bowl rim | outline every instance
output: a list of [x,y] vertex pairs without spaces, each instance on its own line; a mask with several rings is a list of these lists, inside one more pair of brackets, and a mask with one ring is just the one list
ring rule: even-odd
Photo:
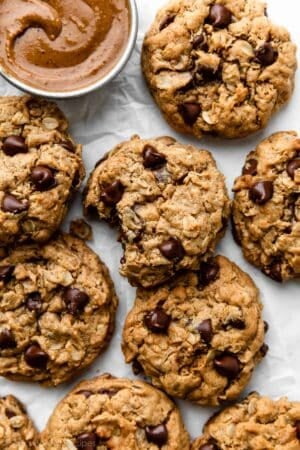
[[127,44],[125,49],[121,57],[109,72],[102,78],[94,83],[82,88],[71,91],[49,91],[31,86],[17,79],[17,78],[6,72],[0,63],[0,75],[15,87],[29,94],[36,96],[45,97],[45,98],[61,100],[75,98],[88,94],[103,87],[113,80],[123,69],[129,60],[135,46],[138,30],[138,13],[136,0],[128,0],[130,11],[131,28]]

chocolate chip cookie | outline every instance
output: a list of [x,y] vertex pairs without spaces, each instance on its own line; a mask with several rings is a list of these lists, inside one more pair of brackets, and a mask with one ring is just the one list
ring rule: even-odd
[[200,270],[187,272],[157,289],[149,290],[138,288],[136,302],[125,322],[122,347],[127,363],[133,363],[135,371],[139,367],[151,380],[154,385],[164,390],[170,395],[191,400],[201,405],[217,405],[227,400],[233,400],[239,395],[249,381],[254,368],[267,352],[267,347],[264,343],[264,323],[261,316],[262,308],[257,289],[250,277],[225,257],[218,256],[200,264]]
[[81,240],[66,234],[62,234],[44,245],[38,244],[23,245],[11,251],[7,257],[1,260],[0,267],[0,375],[15,380],[38,381],[45,385],[57,385],[69,379],[77,372],[91,364],[108,343],[113,330],[117,300],[111,279],[107,269],[94,252]]
[[261,142],[248,156],[241,176],[236,179],[234,186],[235,197],[233,204],[233,229],[236,240],[242,247],[245,256],[251,263],[260,268],[266,275],[279,282],[300,277],[300,139],[296,132],[280,132],[273,135]]
[[33,450],[37,449],[38,439],[38,434],[33,424],[27,415],[22,404],[17,399],[11,395],[0,398],[0,450]]
[[147,287],[161,284],[179,270],[199,267],[199,261],[207,258],[214,250],[218,241],[224,234],[229,213],[229,201],[223,176],[218,170],[211,154],[204,150],[200,150],[190,145],[183,145],[169,137],[144,140],[135,135],[130,141],[122,143],[109,153],[104,160],[100,161],[91,175],[85,192],[84,205],[86,213],[95,213],[102,219],[120,226],[120,239],[124,248],[124,256],[121,261],[121,274],[127,277],[132,284]]
[[295,450],[300,448],[300,402],[291,402],[286,398],[275,401],[267,397],[263,397],[256,393],[252,393],[243,402],[227,408],[211,418],[205,426],[203,436],[194,441],[191,448],[193,450],[229,450],[233,449],[238,450]]
[[153,450],[157,449],[172,450],[189,450],[190,446],[188,434],[185,430],[179,411],[174,403],[160,391],[143,382],[116,378],[109,375],[104,375],[88,381],[82,382],[69,393],[57,406],[49,420],[46,428],[42,434],[42,450],[80,449],[85,448],[89,450],[104,449],[133,450]]
[[73,192],[79,188],[85,173],[81,156],[81,146],[74,143],[68,133],[68,123],[65,117],[56,105],[47,101],[27,96],[20,97],[0,97],[0,247],[16,242],[33,241],[42,242],[48,240],[61,223],[67,210],[68,204]]
[[244,137],[266,126],[272,114],[288,101],[293,91],[296,66],[296,46],[291,42],[289,33],[283,28],[273,24],[267,16],[264,0],[172,0],[159,11],[144,41],[142,56],[143,71],[151,92],[169,124],[178,131],[194,135],[200,138],[206,134],[218,135],[228,138]]

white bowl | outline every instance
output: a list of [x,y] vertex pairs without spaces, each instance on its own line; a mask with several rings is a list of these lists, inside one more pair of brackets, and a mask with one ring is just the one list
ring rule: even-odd
[[135,0],[129,0],[130,12],[130,21],[131,25],[129,37],[127,45],[123,54],[116,64],[108,74],[103,77],[98,81],[83,88],[65,92],[63,91],[48,91],[43,89],[39,89],[26,84],[5,71],[5,70],[0,64],[0,74],[9,82],[16,87],[25,92],[38,96],[45,97],[51,99],[65,99],[79,97],[101,88],[108,84],[111,81],[120,73],[127,63],[133,51],[136,41],[138,29],[138,14]]

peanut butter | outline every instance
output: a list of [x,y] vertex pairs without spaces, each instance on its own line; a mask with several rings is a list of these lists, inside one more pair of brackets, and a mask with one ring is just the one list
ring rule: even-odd
[[0,63],[6,72],[26,84],[38,88],[49,91],[73,91],[90,85],[102,78],[114,67],[124,51],[129,37],[130,27],[130,17],[128,0],[0,0]]

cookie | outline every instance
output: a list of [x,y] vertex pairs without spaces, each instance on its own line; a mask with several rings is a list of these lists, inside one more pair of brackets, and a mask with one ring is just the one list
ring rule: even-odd
[[229,407],[212,417],[204,427],[204,433],[202,437],[195,440],[192,445],[191,450],[265,450],[296,450],[300,449],[300,402],[291,402],[286,398],[282,398],[276,401],[261,396],[257,393],[252,393],[242,402],[233,406]]
[[38,434],[33,424],[27,415],[22,404],[17,399],[11,395],[0,398],[0,450],[33,450],[37,449],[38,439]]
[[104,449],[133,450],[154,450],[158,449],[167,450],[189,450],[190,446],[188,436],[176,405],[160,391],[143,382],[116,378],[106,374],[97,378],[82,382],[69,393],[57,406],[49,420],[46,428],[42,434],[42,450],[59,450],[88,448],[88,450]]
[[257,0],[172,0],[158,12],[153,24],[145,37],[142,55],[143,72],[152,94],[167,121],[177,131],[194,135],[200,138],[205,134],[216,135],[228,138],[244,137],[266,126],[273,113],[289,100],[293,91],[296,66],[296,46],[291,42],[289,33],[283,28],[273,24],[267,16],[265,2]]
[[55,104],[40,99],[27,96],[0,98],[0,247],[17,242],[32,241],[43,242],[49,239],[58,228],[64,217],[73,192],[78,189],[85,174],[81,154],[81,146],[74,143],[68,133],[68,123],[65,117]]
[[169,137],[144,140],[135,135],[130,141],[122,143],[109,153],[104,160],[100,161],[91,175],[86,188],[84,203],[85,213],[95,213],[102,219],[118,225],[120,229],[120,239],[124,248],[124,256],[121,261],[121,274],[127,277],[132,284],[147,287],[158,285],[167,280],[179,270],[198,267],[200,261],[212,254],[218,241],[224,234],[229,213],[229,201],[223,175],[218,171],[215,161],[209,152],[198,149],[190,145],[184,145]]
[[10,251],[9,255],[0,262],[0,375],[14,380],[37,381],[47,386],[59,384],[66,381],[78,372],[92,363],[107,345],[113,330],[117,300],[112,282],[107,269],[95,253],[81,240],[66,234],[62,234],[44,245],[38,244],[24,245]]
[[300,277],[300,139],[296,132],[280,132],[273,135],[263,141],[248,155],[241,176],[236,179],[233,189],[235,193],[233,205],[233,229],[236,240],[242,247],[244,255],[248,261],[262,270],[266,275],[279,282]]
[[225,257],[218,256],[201,264],[199,271],[190,271],[180,275],[171,282],[152,290],[138,289],[135,305],[128,315],[124,326],[122,348],[127,363],[133,363],[136,370],[136,363],[151,380],[154,385],[162,389],[170,395],[193,401],[201,405],[217,405],[227,400],[233,400],[238,396],[247,384],[255,367],[268,350],[264,342],[264,323],[262,319],[262,306],[260,302],[258,290],[250,277]]

